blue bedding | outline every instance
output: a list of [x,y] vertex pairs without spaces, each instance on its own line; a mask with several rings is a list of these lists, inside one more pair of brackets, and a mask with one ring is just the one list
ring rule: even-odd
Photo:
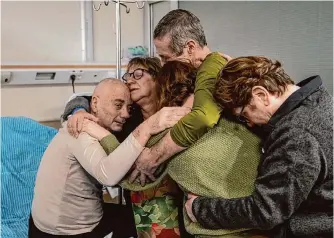
[[32,201],[33,197],[36,174],[43,154],[50,142],[57,133],[56,129],[42,125],[31,119],[23,117],[1,117],[1,238],[23,238],[28,236],[28,221],[30,214]]

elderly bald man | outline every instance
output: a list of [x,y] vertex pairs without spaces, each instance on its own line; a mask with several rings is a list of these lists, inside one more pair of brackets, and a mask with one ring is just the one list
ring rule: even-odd
[[132,166],[135,160],[143,150],[146,143],[150,136],[172,126],[183,116],[182,111],[175,117],[175,108],[168,108],[155,114],[136,128],[121,145],[116,144],[113,152],[107,155],[100,144],[104,143],[103,138],[113,132],[122,130],[123,125],[129,117],[129,108],[132,103],[129,90],[120,80],[107,78],[100,82],[95,88],[91,102],[91,113],[99,120],[95,122],[89,120],[85,121],[82,132],[75,138],[69,134],[65,122],[44,153],[37,175],[31,216],[29,224],[29,237],[36,237],[40,238],[47,237],[92,237],[96,238],[103,237],[111,233],[111,225],[103,215],[102,185],[113,186],[117,184]]

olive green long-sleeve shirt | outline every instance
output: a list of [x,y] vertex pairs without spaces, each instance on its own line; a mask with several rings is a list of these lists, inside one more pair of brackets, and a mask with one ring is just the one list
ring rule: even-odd
[[213,92],[216,82],[218,73],[227,62],[219,53],[215,52],[207,56],[201,65],[197,73],[194,95],[194,101],[192,111],[178,122],[171,130],[171,136],[173,141],[178,145],[182,147],[188,147],[194,143],[210,129],[214,127],[220,117],[221,109],[217,106],[213,96]]

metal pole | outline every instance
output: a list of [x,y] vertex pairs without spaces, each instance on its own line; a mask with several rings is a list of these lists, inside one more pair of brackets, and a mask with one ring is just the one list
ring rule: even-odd
[[85,17],[86,37],[86,61],[89,62],[94,62],[94,42],[93,23],[93,2],[91,1],[84,1],[85,5]]
[[154,21],[153,16],[154,18],[153,11],[153,4],[149,4],[149,22],[150,20],[149,29],[150,34],[149,39],[150,39],[149,42],[150,42],[149,49],[149,53],[152,58],[154,55],[154,50],[153,39],[154,25]]
[[80,1],[81,19],[81,41],[82,45],[81,49],[82,55],[82,61],[85,62],[86,62],[87,58],[86,43],[86,18],[85,3],[84,1]]
[[121,25],[120,6],[120,0],[118,0],[116,3],[116,77],[119,79],[121,79],[122,75],[121,74]]

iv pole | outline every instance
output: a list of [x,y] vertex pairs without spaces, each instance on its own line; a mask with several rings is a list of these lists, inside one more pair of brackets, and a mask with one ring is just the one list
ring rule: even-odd
[[[108,1],[104,1],[104,6],[108,6],[110,2],[112,2],[116,4],[116,75],[118,79],[121,79],[122,75],[121,74],[121,17],[120,6],[126,7],[126,11],[127,15],[130,11],[130,10],[125,3],[135,3],[137,8],[140,9],[144,8],[145,2],[143,1],[137,1],[117,0],[106,0]],[[98,6],[97,8],[93,3],[93,8],[95,11],[99,11],[102,5],[101,1]],[[140,2],[142,3],[140,6]]]

